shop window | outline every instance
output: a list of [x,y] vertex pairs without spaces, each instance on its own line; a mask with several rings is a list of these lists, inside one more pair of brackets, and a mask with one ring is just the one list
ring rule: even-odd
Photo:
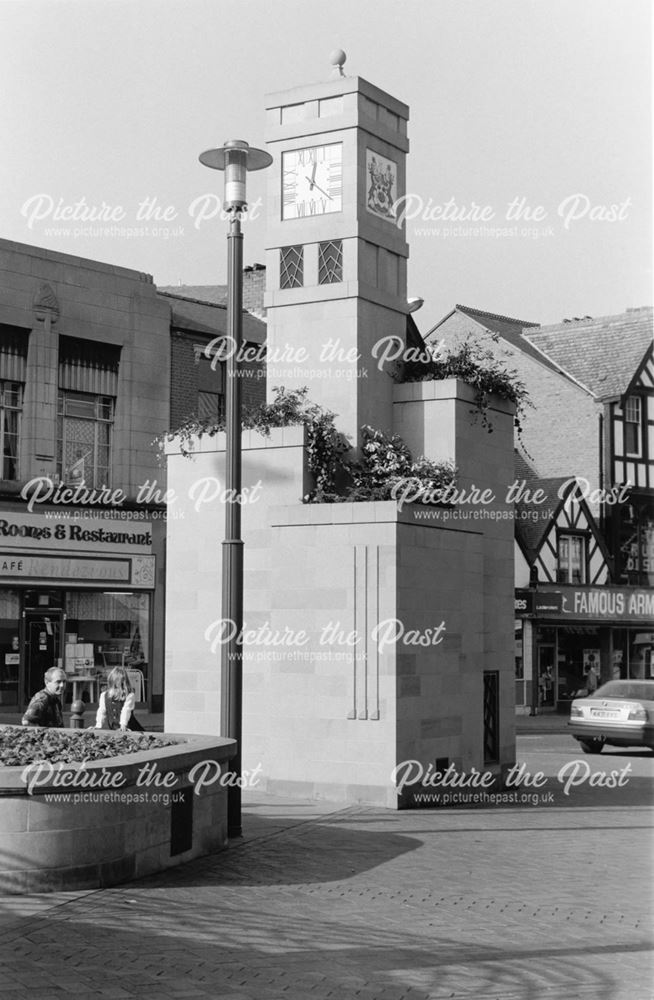
[[561,534],[558,539],[557,583],[577,584],[585,583],[586,574],[585,569],[585,537],[578,535],[571,535]]
[[18,479],[18,462],[21,414],[23,399],[23,385],[18,382],[0,380],[0,454],[2,458],[2,466],[0,472],[0,479],[13,480]]
[[629,456],[637,457],[641,457],[642,453],[642,405],[641,398],[637,396],[629,396],[626,401],[624,412],[625,453]]
[[523,637],[522,627],[520,630],[515,632],[514,642],[515,652],[515,676],[516,680],[520,680],[524,679]]
[[150,595],[141,593],[120,593],[79,591],[68,594],[65,654],[67,658],[76,656],[81,645],[92,646],[95,665],[106,672],[114,666],[124,666],[135,673],[133,683],[139,700],[146,698],[149,688],[150,602]]
[[620,517],[616,527],[617,535],[617,552],[618,582],[648,587],[654,586],[654,504],[641,501],[627,504],[620,510]]
[[3,589],[0,593],[0,705],[19,705],[19,684],[20,652],[19,641],[20,615],[19,596],[17,591]]
[[60,391],[58,402],[57,470],[60,480],[74,486],[98,487],[110,484],[111,437],[114,413],[114,400],[110,396]]

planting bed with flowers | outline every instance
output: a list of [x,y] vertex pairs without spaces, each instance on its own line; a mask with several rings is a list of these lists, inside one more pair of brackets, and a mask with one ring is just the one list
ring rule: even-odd
[[166,747],[175,746],[179,741],[156,735],[119,733],[113,734],[100,730],[72,731],[41,728],[8,726],[0,728],[0,764],[8,766],[21,766],[35,762],[46,761],[53,763],[78,763],[99,760]]

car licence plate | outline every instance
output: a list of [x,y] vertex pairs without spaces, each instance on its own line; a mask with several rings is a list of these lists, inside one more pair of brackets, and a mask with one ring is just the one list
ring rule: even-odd
[[611,711],[603,710],[591,709],[591,716],[598,718],[610,719],[619,718],[620,713],[616,711]]

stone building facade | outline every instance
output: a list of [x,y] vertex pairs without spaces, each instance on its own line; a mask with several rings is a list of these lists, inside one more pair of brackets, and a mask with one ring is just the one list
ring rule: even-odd
[[[132,671],[139,701],[157,713],[163,709],[165,535],[166,505],[166,472],[156,440],[191,417],[219,418],[223,407],[224,365],[204,356],[206,346],[226,335],[226,307],[160,293],[148,274],[7,241],[0,241],[0,694],[0,712],[19,713],[42,682],[43,670],[60,663],[70,675],[69,696],[96,701],[101,679],[112,666],[127,665]],[[266,386],[262,360],[244,364],[243,395],[246,406],[265,400]],[[243,319],[246,347],[259,357],[265,345],[265,323],[245,312]]]

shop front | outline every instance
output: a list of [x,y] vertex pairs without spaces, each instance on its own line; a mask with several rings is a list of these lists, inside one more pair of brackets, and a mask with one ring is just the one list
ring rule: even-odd
[[539,587],[535,589],[516,590],[516,708],[518,712],[558,711],[567,712],[571,698],[593,687],[593,674],[600,684],[615,678],[654,678],[654,590],[610,587]]
[[96,703],[102,683],[114,665],[127,668],[139,702],[150,702],[154,677],[153,656],[157,646],[153,634],[155,604],[156,560],[151,523],[138,519],[138,512],[121,520],[94,512],[92,518],[81,517],[86,511],[51,511],[34,513],[3,510],[0,514],[0,712],[22,711],[33,694],[43,686],[43,673],[52,666],[60,666],[68,673],[67,702],[76,698]]

